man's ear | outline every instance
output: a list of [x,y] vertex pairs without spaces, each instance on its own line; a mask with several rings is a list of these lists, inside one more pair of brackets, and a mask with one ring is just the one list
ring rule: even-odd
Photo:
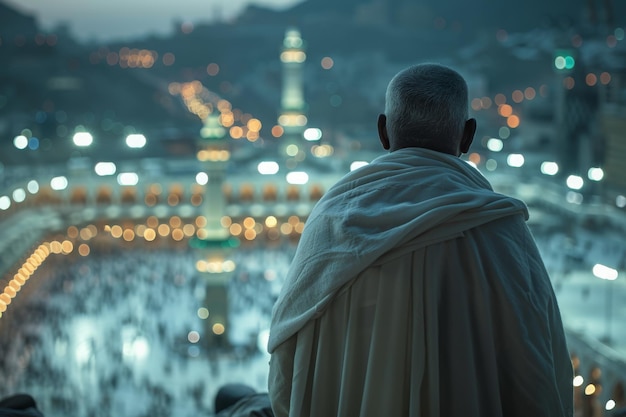
[[468,152],[474,138],[477,126],[475,118],[469,118],[465,123],[460,145],[460,151],[462,154]]
[[382,114],[379,114],[377,123],[379,138],[382,145],[385,150],[390,150],[390,143],[387,131],[386,122],[386,115]]

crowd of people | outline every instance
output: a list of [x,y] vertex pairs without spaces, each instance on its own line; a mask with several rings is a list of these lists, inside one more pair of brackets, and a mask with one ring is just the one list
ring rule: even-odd
[[[197,313],[205,298],[204,276],[194,268],[200,254],[191,250],[150,249],[93,251],[88,257],[61,257],[44,266],[28,284],[36,288],[22,301],[18,296],[3,320],[0,338],[0,373],[3,377],[0,398],[21,392],[32,395],[45,415],[84,416],[144,416],[184,416],[211,415],[216,391],[225,384],[239,382],[259,391],[267,390],[267,354],[251,343],[268,326],[271,308],[292,255],[293,247],[287,245],[276,249],[248,248],[231,253],[237,267],[228,285],[230,323],[228,335],[232,349],[215,348],[202,344],[205,328]],[[196,343],[190,342],[189,332],[197,332],[201,339]]]
[[[15,298],[0,327],[0,373],[3,377],[0,398],[22,392],[31,394],[45,415],[83,416],[210,415],[214,412],[214,398],[219,388],[233,382],[245,383],[258,392],[266,391],[269,355],[254,342],[269,326],[270,314],[295,250],[293,243],[274,248],[251,247],[237,249],[230,255],[237,267],[228,285],[230,324],[228,335],[233,349],[214,349],[202,344],[204,327],[197,313],[205,297],[204,275],[194,269],[200,254],[189,249],[171,248],[121,250],[113,246],[94,249],[88,257],[74,256],[51,257],[27,285],[33,288],[27,296]],[[558,293],[571,285],[567,278],[576,270],[586,270],[599,260],[623,269],[626,251],[617,234],[575,228],[571,232],[534,230],[535,237]],[[564,300],[560,300],[565,322],[575,313]],[[194,345],[187,339],[190,331],[199,331],[201,341]]]
[[[214,348],[202,343],[205,327],[197,313],[205,298],[205,276],[194,268],[201,254],[190,249],[137,247],[132,250],[123,250],[112,245],[95,248],[87,258],[78,255],[51,257],[29,283],[29,293],[15,298],[0,327],[0,373],[3,377],[0,398],[17,393],[30,393],[46,415],[82,416],[209,415],[214,413],[214,398],[220,387],[233,382],[245,383],[258,392],[266,391],[269,357],[264,350],[263,334],[268,328],[272,308],[281,288],[296,247],[286,243],[273,249],[256,246],[240,248],[230,254],[237,267],[228,285],[228,298],[230,327],[227,333],[232,349]],[[556,230],[534,229],[534,236],[554,284],[566,324],[585,314],[583,302],[594,282],[591,276],[581,288],[576,309],[569,307],[575,271],[589,271],[594,263],[599,262],[624,270],[626,250],[618,232],[604,231],[574,227]],[[198,343],[190,343],[188,334],[196,330],[201,337]],[[588,330],[600,338],[603,327],[596,327]]]

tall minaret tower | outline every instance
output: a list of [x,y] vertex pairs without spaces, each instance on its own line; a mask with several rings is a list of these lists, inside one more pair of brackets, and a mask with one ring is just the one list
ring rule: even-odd
[[303,152],[301,148],[303,133],[307,124],[307,118],[305,114],[306,109],[303,92],[303,66],[306,59],[306,55],[304,51],[304,43],[298,30],[294,28],[289,28],[286,32],[280,56],[283,67],[283,81],[281,103],[281,110],[278,119],[278,123],[284,130],[284,138],[282,150],[289,158],[295,157],[299,152]]

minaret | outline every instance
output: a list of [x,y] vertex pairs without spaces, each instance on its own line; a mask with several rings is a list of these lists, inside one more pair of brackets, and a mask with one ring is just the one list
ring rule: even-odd
[[221,221],[225,211],[225,198],[222,188],[226,170],[230,155],[228,148],[228,140],[225,136],[226,132],[220,123],[217,115],[211,114],[205,120],[204,126],[201,130],[201,138],[198,143],[199,147],[197,158],[201,161],[208,176],[202,208],[206,219],[206,225],[198,231],[198,236],[190,241],[190,246],[198,251],[200,258],[196,264],[197,270],[202,273],[205,279],[206,287],[205,301],[203,307],[208,310],[208,317],[202,317],[205,321],[205,331],[201,338],[205,345],[214,346],[226,346],[228,342],[227,336],[229,327],[228,318],[228,309],[227,286],[235,268],[234,262],[228,258],[229,253],[239,245],[239,241],[230,235],[229,231],[223,226]]
[[283,79],[281,103],[281,110],[278,119],[278,123],[284,130],[284,137],[282,151],[289,158],[294,158],[302,146],[302,136],[307,124],[307,118],[305,114],[306,108],[303,91],[303,67],[306,57],[304,50],[304,43],[298,30],[290,27],[286,32],[280,56],[283,67]]

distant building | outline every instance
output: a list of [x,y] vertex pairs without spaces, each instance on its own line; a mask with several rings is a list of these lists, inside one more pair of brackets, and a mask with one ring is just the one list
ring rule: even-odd
[[585,78],[588,71],[583,62],[578,61],[577,57],[572,52],[563,54],[572,65],[565,68],[558,69],[561,75],[559,80],[560,84],[560,101],[557,111],[556,125],[558,138],[557,149],[561,171],[565,174],[573,174],[582,175],[593,165],[598,163],[601,155],[594,155],[593,148],[595,139],[599,102],[598,87],[586,85]]
[[603,167],[605,175],[604,180],[607,191],[613,191],[625,195],[626,191],[626,148],[626,72],[612,72],[610,82],[601,89],[601,103],[599,119],[604,140],[603,147]]

